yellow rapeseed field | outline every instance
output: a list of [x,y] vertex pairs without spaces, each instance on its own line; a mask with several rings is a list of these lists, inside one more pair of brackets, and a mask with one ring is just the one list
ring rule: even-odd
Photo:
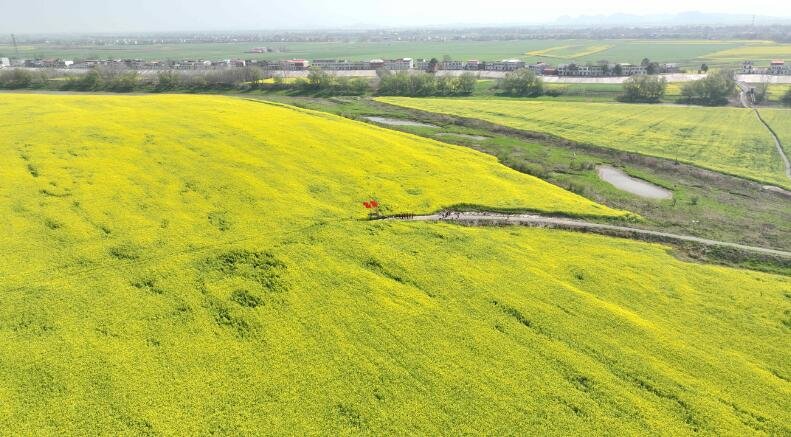
[[456,204],[614,216],[622,214],[508,169],[480,153],[315,112],[224,97],[174,96],[53,96],[0,94],[3,158],[0,162],[0,211],[3,217],[0,275],[0,429],[18,435],[484,434],[788,434],[791,362],[787,339],[791,323],[791,279],[782,276],[680,262],[663,246],[583,234],[524,228],[475,228],[418,222],[367,221],[361,202],[375,197],[389,212],[425,212]]
[[434,99],[391,97],[379,97],[378,101],[421,110],[480,119],[515,128],[548,133],[575,141],[611,148],[667,158],[738,176],[791,188],[791,183],[785,175],[781,159],[775,148],[771,135],[757,119],[751,110],[740,108],[717,108],[608,103],[554,102],[512,99]]

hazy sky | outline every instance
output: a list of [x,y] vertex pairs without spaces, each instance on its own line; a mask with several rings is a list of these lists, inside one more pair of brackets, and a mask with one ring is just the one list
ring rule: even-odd
[[686,11],[791,16],[791,1],[777,0],[756,0],[738,2],[718,0],[668,0],[651,2],[636,0],[565,0],[561,1],[519,0],[393,0],[389,1],[359,0],[146,0],[0,0],[0,33],[111,32],[204,30],[297,29],[316,27],[383,26],[410,26],[468,24],[521,24],[553,21],[562,14],[571,16],[620,13],[639,14],[666,14]]

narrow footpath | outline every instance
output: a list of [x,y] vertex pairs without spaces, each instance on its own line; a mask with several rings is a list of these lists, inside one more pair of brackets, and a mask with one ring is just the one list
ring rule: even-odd
[[581,220],[531,214],[505,214],[489,212],[446,212],[437,214],[387,218],[390,220],[405,220],[447,222],[476,225],[520,225],[582,231],[656,242],[691,242],[707,246],[727,247],[760,254],[783,257],[791,259],[791,252],[767,248],[757,247],[696,237],[642,229],[625,226],[603,224]]
[[767,129],[774,140],[776,148],[785,166],[785,173],[788,178],[791,179],[791,163],[783,148],[779,138],[774,131],[764,119],[762,118],[758,109],[753,106],[747,96],[747,91],[749,87],[746,83],[740,82],[736,82],[740,89],[739,98],[742,106],[753,110],[757,118],[765,127]]
[[786,154],[778,137],[773,130],[764,120],[761,116],[759,111],[755,108],[752,108],[761,123],[765,126],[770,133],[774,140],[775,144],[777,150],[780,155],[785,167],[785,173],[787,177],[791,179],[791,162]]

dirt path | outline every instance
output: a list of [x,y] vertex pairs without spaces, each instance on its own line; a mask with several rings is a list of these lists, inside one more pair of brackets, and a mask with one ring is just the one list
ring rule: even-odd
[[775,143],[776,148],[781,157],[785,167],[785,173],[788,178],[791,179],[791,162],[785,152],[783,148],[779,138],[771,127],[764,120],[761,116],[759,111],[755,108],[752,108],[759,120],[767,129],[773,138]]
[[392,220],[441,221],[463,223],[477,225],[502,225],[506,224],[576,230],[657,242],[691,242],[707,246],[727,247],[760,254],[791,258],[791,252],[707,239],[686,235],[681,235],[622,226],[597,223],[581,220],[530,214],[505,214],[486,212],[453,212],[445,214],[439,214],[412,216],[404,218],[389,218]]
[[786,176],[791,179],[791,163],[783,148],[779,138],[774,131],[769,125],[761,116],[759,110],[752,105],[747,96],[747,91],[750,86],[743,82],[737,82],[740,91],[738,96],[743,107],[752,109],[758,119],[767,129],[774,140],[776,148],[784,164]]
[[739,97],[741,105],[745,108],[753,108],[749,101],[747,97],[747,91],[750,87],[745,83],[741,82],[737,82],[737,86],[739,87]]

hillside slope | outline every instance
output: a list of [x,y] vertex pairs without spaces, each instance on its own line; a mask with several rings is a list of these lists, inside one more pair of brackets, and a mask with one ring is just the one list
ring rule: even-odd
[[785,175],[782,161],[775,149],[772,137],[750,110],[739,108],[716,108],[609,103],[554,102],[512,99],[444,99],[391,97],[379,97],[378,101],[410,108],[464,117],[475,118],[514,128],[546,133],[582,143],[667,158],[730,174],[791,188],[791,183]]
[[791,282],[787,277],[680,262],[659,245],[540,229],[479,229],[439,224],[360,220],[366,213],[360,202],[374,195],[393,212],[422,212],[460,203],[605,215],[621,214],[496,164],[493,159],[471,151],[322,114],[220,97],[162,96],[137,97],[1,95],[0,124],[5,128],[0,209],[4,217],[0,282],[0,428],[23,434],[160,434],[361,433],[381,434],[540,433],[788,433],[791,360],[788,347]]

